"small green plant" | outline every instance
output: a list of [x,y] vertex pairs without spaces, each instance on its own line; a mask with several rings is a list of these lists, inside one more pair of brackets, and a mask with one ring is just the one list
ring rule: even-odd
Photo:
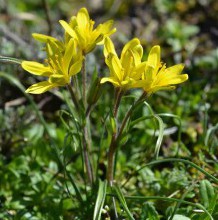
[[[121,55],[117,55],[114,45],[110,37],[116,31],[111,20],[99,25],[95,28],[86,8],[81,8],[77,15],[72,17],[69,23],[62,20],[60,22],[65,31],[64,36],[61,40],[42,34],[33,34],[33,37],[44,45],[46,57],[43,63],[32,61],[15,61],[21,64],[22,68],[30,73],[48,79],[32,85],[27,89],[25,93],[40,94],[59,87],[67,87],[61,89],[61,96],[67,106],[67,110],[60,110],[60,117],[66,132],[61,148],[55,141],[50,128],[28,94],[26,94],[37,114],[48,136],[48,141],[57,158],[60,167],[64,176],[65,186],[68,196],[65,202],[73,210],[72,218],[77,219],[92,219],[96,220],[103,219],[162,219],[155,207],[150,201],[167,201],[175,204],[174,208],[166,212],[167,219],[175,220],[184,219],[213,219],[212,215],[217,212],[217,197],[212,184],[206,180],[202,180],[199,187],[202,204],[186,201],[185,197],[189,194],[190,188],[179,198],[174,198],[173,195],[167,197],[162,195],[154,196],[149,194],[148,190],[141,191],[142,195],[127,195],[122,191],[127,190],[126,186],[135,173],[139,173],[147,167],[164,163],[180,163],[196,169],[218,184],[218,179],[191,161],[178,158],[159,159],[159,152],[164,134],[164,123],[162,118],[166,117],[179,119],[176,115],[166,113],[156,114],[148,103],[154,93],[160,90],[170,90],[175,89],[175,85],[185,82],[188,78],[188,74],[181,74],[184,67],[183,63],[168,67],[161,61],[160,46],[156,45],[151,48],[146,60],[142,60],[144,52],[139,39],[135,38],[126,43],[122,50]],[[127,178],[120,179],[116,177],[116,171],[118,164],[120,148],[128,147],[128,139],[132,138],[135,127],[145,122],[150,121],[150,126],[154,128],[152,143],[153,148],[149,149],[151,153],[151,161],[144,164],[135,164],[133,173]],[[88,54],[92,52],[97,45],[103,45],[103,54],[105,62],[109,69],[109,76],[100,77],[95,70],[92,76],[88,75],[86,70],[90,68],[86,63]],[[101,120],[102,130],[94,128],[99,122],[91,122],[91,115],[96,115],[99,99],[104,97],[104,88],[107,81],[114,86],[109,88],[114,91],[114,100],[112,106],[105,106],[105,111],[95,117]],[[149,184],[159,184],[152,171],[148,169],[148,175],[139,177]],[[182,203],[193,208],[191,212],[182,212],[179,208]],[[177,188],[181,184],[169,181],[164,192],[173,185]],[[181,182],[180,177],[186,176],[181,171],[175,170],[182,176],[177,176],[172,172],[172,176]],[[127,206],[130,199],[132,204],[139,203],[133,211]],[[124,112],[120,111],[126,99],[131,105],[125,105],[128,110]],[[146,115],[134,114],[146,108]],[[77,166],[72,173],[73,161]],[[13,63],[13,59],[1,58]],[[208,134],[206,143],[211,135]],[[72,159],[74,153],[78,154]],[[137,208],[141,205],[142,210]],[[164,174],[170,177],[169,173]],[[153,191],[157,190],[154,186]],[[181,135],[178,140],[181,141]]]

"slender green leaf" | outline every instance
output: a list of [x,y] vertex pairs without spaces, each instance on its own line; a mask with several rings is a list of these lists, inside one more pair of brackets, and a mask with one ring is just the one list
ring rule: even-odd
[[209,145],[209,141],[210,137],[214,134],[214,132],[218,130],[218,122],[216,125],[208,129],[207,133],[206,134],[205,141],[204,142],[207,147]]
[[107,190],[107,181],[102,182],[104,181],[99,180],[99,186],[97,198],[96,200],[95,207],[94,211],[93,220],[100,220],[101,218],[102,209],[104,204],[105,199]]
[[117,186],[113,186],[114,189],[118,198],[126,213],[129,218],[129,219],[134,220],[134,218],[131,213],[129,209],[128,208],[125,198],[121,191],[121,189]]
[[2,56],[0,56],[0,62],[5,62],[10,63],[21,64],[22,60],[14,58]]
[[155,151],[156,158],[158,158],[160,149],[162,143],[164,132],[164,124],[162,120],[158,115],[154,115],[154,116],[157,120],[159,124],[159,131],[158,138],[156,142]]

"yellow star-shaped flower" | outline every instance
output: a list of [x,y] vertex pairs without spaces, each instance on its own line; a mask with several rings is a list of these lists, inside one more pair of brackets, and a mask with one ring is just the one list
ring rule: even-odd
[[111,40],[107,37],[105,40],[104,49],[105,61],[110,71],[110,75],[109,77],[105,77],[101,79],[101,83],[110,82],[116,87],[119,87],[124,90],[138,87],[138,82],[141,78],[146,65],[146,62],[141,62],[141,60],[143,53],[143,49],[140,43],[139,39],[135,38],[128,42],[124,47],[122,51],[120,59],[119,58],[116,52],[113,44]]
[[59,46],[52,40],[48,40],[46,44],[47,60],[44,62],[47,64],[42,64],[37,62],[31,61],[23,61],[21,65],[23,69],[24,69],[30,73],[36,75],[48,77],[48,81],[43,81],[32,85],[25,91],[28,93],[38,94],[43,93],[53,88],[66,85],[70,83],[71,76],[75,75],[81,70],[83,57],[81,52],[82,51],[78,50],[77,44],[72,38],[66,45],[65,50],[61,51]]
[[99,24],[94,30],[94,21],[90,19],[88,12],[86,8],[81,8],[76,16],[71,17],[71,19],[69,23],[65,22],[64,20],[60,20],[60,24],[62,25],[66,32],[66,40],[68,40],[69,36],[77,40],[78,43],[80,47],[83,52],[83,54],[86,54],[90,52],[95,48],[96,44],[103,44],[103,41],[105,37],[109,36],[115,32],[116,30],[114,27],[112,30],[113,23],[112,19],[102,24]]
[[153,93],[159,90],[171,89],[175,89],[175,85],[183,82],[187,80],[189,75],[185,74],[181,74],[182,71],[184,67],[184,64],[178,64],[168,68],[166,68],[166,65],[161,63],[160,58],[160,46],[156,45],[156,46],[152,47],[147,59],[146,66],[144,72],[142,76],[142,81],[137,84],[142,87],[143,87],[144,91],[149,94]]

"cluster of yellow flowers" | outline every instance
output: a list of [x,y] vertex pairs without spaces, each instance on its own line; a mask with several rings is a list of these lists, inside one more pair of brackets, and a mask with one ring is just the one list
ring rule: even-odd
[[117,30],[113,26],[113,21],[110,20],[94,28],[94,21],[90,19],[88,12],[86,8],[81,8],[76,16],[71,17],[69,24],[61,19],[60,23],[65,30],[64,40],[60,41],[50,36],[39,34],[33,34],[33,37],[37,40],[46,44],[46,48],[47,58],[44,64],[31,61],[23,61],[21,65],[27,71],[33,74],[48,77],[48,80],[37,83],[29,87],[25,92],[39,94],[47,91],[55,87],[63,86],[69,84],[72,76],[80,72],[83,64],[84,56],[90,52],[99,44],[104,44],[104,51],[105,61],[110,71],[110,75],[101,79],[101,83],[110,82],[115,86],[125,90],[133,88],[142,88],[148,95],[158,90],[175,88],[175,85],[185,81],[189,78],[187,74],[180,74],[185,66],[182,64],[178,64],[168,68],[160,61],[160,46],[153,46],[146,61],[142,61],[143,49],[140,43],[139,39],[135,38],[129,41],[124,47],[119,58],[115,50],[114,45],[109,36]]

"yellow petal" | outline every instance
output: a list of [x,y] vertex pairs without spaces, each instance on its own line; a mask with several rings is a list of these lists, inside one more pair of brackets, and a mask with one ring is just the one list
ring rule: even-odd
[[48,82],[51,84],[56,84],[58,86],[63,86],[69,83],[70,79],[71,78],[67,75],[59,74],[54,74],[50,76]]
[[69,66],[72,59],[73,54],[74,54],[73,52],[75,49],[74,39],[72,37],[69,42],[67,44],[65,49],[65,53],[63,59],[63,67],[65,74],[68,74]]
[[132,54],[133,60],[133,62],[134,66],[139,65],[141,62],[142,54],[141,52],[140,54],[138,49],[141,47],[139,45],[137,46],[131,50],[130,50]]
[[53,41],[60,49],[61,50],[65,49],[64,48],[64,46],[62,42],[53,37],[46,35],[35,33],[32,34],[32,35],[34,39],[35,39],[43,43],[47,43],[49,41]]
[[31,86],[25,91],[26,93],[39,94],[43,93],[57,86],[54,84],[52,84],[47,81],[42,81],[44,82],[41,82],[34,84]]
[[57,67],[54,67],[54,65],[52,65],[53,69],[56,68],[63,70],[62,62],[63,58],[63,54],[62,53],[54,42],[50,41],[48,41],[46,45],[46,49],[47,55],[49,59],[50,63],[52,60],[53,64]]
[[113,25],[114,21],[112,20],[108,20],[108,21],[102,24],[99,24],[97,28],[96,29],[97,31],[103,34],[108,36],[108,35],[112,30],[111,29]]
[[149,54],[148,57],[147,63],[148,65],[154,67],[152,68],[157,68],[155,67],[159,66],[160,60],[160,46],[156,45],[157,46],[152,47],[152,49],[151,49]]
[[112,20],[110,20],[102,24],[99,24],[97,28],[96,29],[97,32],[103,35],[103,39],[100,41],[98,41],[98,45],[104,44],[104,38],[109,36],[113,34],[115,31],[116,33],[116,28],[113,28],[112,30],[112,28],[114,21]]
[[138,38],[135,38],[131,40],[127,43],[125,45],[122,51],[121,55],[121,59],[122,61],[123,57],[127,50],[131,49],[132,51],[136,46],[140,45],[140,42]]
[[158,84],[158,85],[162,86],[171,85],[178,84],[182,83],[188,79],[188,75],[186,74],[181,74],[183,75],[172,76],[161,78]]
[[116,55],[117,55],[115,50],[114,45],[110,38],[108,37],[105,38],[104,47],[104,56],[107,57],[109,53]]
[[68,34],[72,37],[77,39],[77,37],[74,31],[68,23],[63,20],[61,20],[59,21],[62,26]]
[[154,74],[154,70],[153,66],[150,66],[146,65],[146,68],[144,73],[142,77],[144,79],[148,81],[149,82],[153,81],[155,77]]
[[184,68],[184,64],[178,64],[176,65],[175,65],[166,69],[165,71],[168,75],[168,73],[171,75],[177,75],[181,73]]
[[78,73],[78,71],[79,73],[82,67],[82,60],[78,60],[80,61],[75,62],[71,67],[69,71],[69,75],[70,77]]
[[53,37],[47,35],[35,33],[32,34],[32,35],[34,39],[35,39],[41,42],[45,43],[49,40],[53,41],[57,41],[57,39]]
[[130,75],[130,77],[135,78],[133,79],[138,80],[142,78],[143,74],[144,71],[146,66],[146,62],[143,62],[141,63],[134,68]]
[[78,13],[77,16],[77,22],[79,27],[83,29],[86,29],[87,27],[88,22],[89,24],[90,18],[88,12],[86,8],[81,8]]
[[115,76],[121,81],[122,81],[124,76],[123,77],[123,72],[121,64],[119,59],[116,55],[112,55],[111,66],[109,67],[112,72],[113,72],[114,76]]
[[78,41],[81,48],[81,49],[85,49],[86,47],[86,37],[88,36],[85,35],[86,33],[84,35],[83,31],[81,31],[78,27],[77,25],[74,29],[75,33],[77,36],[77,38],[76,38]]
[[152,86],[152,87],[146,90],[146,88],[143,89],[149,94],[154,93],[161,90],[173,90],[177,87],[173,86]]
[[106,82],[111,82],[114,86],[119,87],[120,87],[120,85],[118,81],[117,82],[116,78],[110,77],[105,77],[101,79],[100,83],[102,84]]
[[32,61],[23,61],[21,64],[22,68],[32,74],[37,75],[44,76],[48,76],[48,77],[52,74],[51,70],[49,66],[46,66],[40,63]]
[[128,50],[123,57],[122,61],[121,59],[123,70],[124,68],[124,74],[123,78],[128,77],[129,77],[131,73],[133,68],[134,68],[134,58],[133,54],[131,50]]

